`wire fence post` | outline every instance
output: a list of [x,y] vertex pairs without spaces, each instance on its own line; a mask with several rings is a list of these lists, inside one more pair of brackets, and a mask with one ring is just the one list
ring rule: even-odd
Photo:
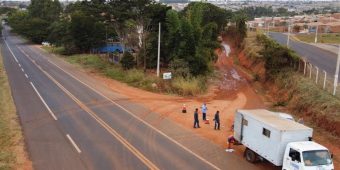
[[312,77],[312,65],[313,64],[309,63],[309,72],[310,70],[309,75],[310,80]]
[[324,74],[324,77],[323,88],[325,91],[326,86],[327,72],[323,70]]
[[334,86],[333,84],[334,87],[333,92],[333,96],[337,95],[336,94],[337,87],[338,83],[337,85],[338,80],[337,82],[338,78],[338,75],[335,75],[334,78]]
[[316,67],[316,85],[318,83],[318,79],[319,69],[320,68]]
[[302,61],[304,62],[304,75],[306,75],[306,69],[307,65],[306,61]]
[[336,65],[336,69],[334,79],[334,86],[333,95],[336,95],[336,89],[338,85],[338,77],[339,73],[340,61],[340,43],[339,45],[339,49],[337,59]]

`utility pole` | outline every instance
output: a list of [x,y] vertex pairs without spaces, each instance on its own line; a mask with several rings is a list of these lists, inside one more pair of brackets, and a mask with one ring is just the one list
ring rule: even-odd
[[316,28],[315,39],[315,43],[317,43],[317,39],[318,29],[318,24]]
[[336,68],[334,79],[334,86],[333,95],[337,94],[336,93],[336,89],[338,84],[338,75],[339,71],[340,59],[340,45],[339,43],[339,48],[338,55],[337,59]]
[[290,34],[290,20],[289,18],[288,25],[288,30],[287,43],[287,48],[289,48]]
[[107,25],[105,25],[106,37],[106,44],[107,56],[109,60],[109,53],[108,40],[108,35],[107,31],[108,33],[107,29]]
[[270,26],[269,28],[270,24],[270,21],[268,21],[267,24],[267,34],[269,37],[269,32]]
[[160,48],[161,34],[161,24],[159,21],[159,30],[158,45],[158,50],[157,65],[157,77],[159,77],[160,71]]

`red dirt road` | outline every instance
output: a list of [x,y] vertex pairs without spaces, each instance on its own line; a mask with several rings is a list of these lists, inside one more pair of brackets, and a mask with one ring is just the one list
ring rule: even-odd
[[[249,82],[249,76],[233,65],[233,61],[232,57],[227,57],[218,51],[219,57],[216,65],[219,69],[221,79],[213,82],[205,95],[194,97],[184,97],[172,96],[144,91],[110,79],[94,74],[93,76],[102,81],[113,90],[128,97],[132,101],[142,104],[153,112],[161,114],[162,117],[169,118],[185,127],[194,131],[198,134],[210,140],[224,148],[227,148],[226,140],[229,135],[233,134],[230,130],[233,121],[235,109],[245,109],[268,108],[268,101],[265,101],[264,95],[257,93]],[[207,117],[209,120],[210,124],[205,124],[200,120],[201,129],[193,129],[193,113],[195,108],[200,108],[200,107],[204,101],[207,105],[208,109]],[[315,135],[314,137],[324,145],[330,149],[335,154],[340,154],[340,150],[338,146],[327,140],[326,136]],[[218,110],[220,111],[221,125],[221,130],[218,131],[214,130],[214,122],[212,121],[214,114]],[[236,148],[236,154],[242,156],[243,148],[241,145]],[[186,104],[188,113],[181,113],[182,105]],[[339,162],[337,156],[335,158],[335,165],[337,168]],[[265,167],[269,165],[262,165]]]
[[[232,57],[227,57],[219,52],[219,58],[216,65],[219,69],[221,79],[211,83],[214,84],[209,88],[208,93],[204,95],[196,97],[182,97],[159,94],[149,92],[132,87],[126,85],[117,81],[99,76],[95,74],[91,75],[102,81],[113,90],[128,97],[132,101],[142,104],[152,112],[161,114],[162,117],[169,118],[174,121],[189,129],[191,129],[200,135],[214,142],[223,148],[227,148],[226,138],[234,132],[230,131],[233,120],[235,110],[245,108],[247,109],[266,108],[262,97],[255,92],[248,82],[245,75],[237,68],[233,66]],[[201,112],[200,115],[200,124],[202,128],[198,129],[193,129],[193,113],[195,108],[200,108],[200,107],[204,101],[207,105],[208,109],[207,117],[209,120],[210,124],[203,124]],[[217,110],[220,110],[221,130],[218,131],[214,130],[214,123],[212,120],[214,115]],[[236,147],[236,153],[242,157],[243,147]],[[183,104],[186,104],[188,113],[182,113],[181,111]]]

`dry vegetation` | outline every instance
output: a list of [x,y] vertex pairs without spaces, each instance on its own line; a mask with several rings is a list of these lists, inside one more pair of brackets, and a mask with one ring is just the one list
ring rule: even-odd
[[31,169],[25,165],[27,162],[26,154],[24,150],[23,138],[17,114],[16,113],[16,109],[11,95],[10,88],[6,74],[4,69],[3,62],[1,54],[0,55],[0,170],[11,169]]
[[[338,44],[340,43],[340,34],[338,33],[326,33],[324,34],[319,34],[318,37],[318,42],[321,43]],[[315,39],[315,34],[298,34],[294,36],[301,41],[309,43],[314,43]]]
[[[301,74],[289,68],[282,68],[282,71],[276,74],[270,79],[262,79],[262,82],[266,85],[273,95],[273,108],[278,107],[284,107],[299,117],[301,116],[307,118],[309,122],[312,126],[321,128],[334,135],[340,137],[340,100],[336,97],[332,96],[329,92],[323,90],[310,79],[306,78]],[[257,33],[251,32],[246,40],[246,43],[244,53],[248,60],[253,63],[266,62],[266,60],[259,53],[263,47],[261,47],[256,36]],[[266,75],[260,75],[260,77],[266,77]],[[276,58],[279,54],[277,55],[272,56]],[[255,73],[257,70],[252,69]]]
[[149,74],[137,69],[125,70],[118,64],[114,64],[110,63],[106,60],[97,55],[85,54],[76,55],[70,56],[65,57],[67,61],[74,64],[78,64],[85,68],[94,70],[108,77],[128,84],[135,87],[150,91],[162,93],[175,94],[186,96],[191,96],[203,93],[206,91],[207,87],[205,86],[206,82],[206,77],[193,77],[184,79],[180,77],[175,77],[171,80],[163,80],[160,78],[156,77],[154,73]]

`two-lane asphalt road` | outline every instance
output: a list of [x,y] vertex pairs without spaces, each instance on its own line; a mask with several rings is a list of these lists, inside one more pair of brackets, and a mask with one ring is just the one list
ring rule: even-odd
[[14,98],[22,124],[30,155],[35,169],[217,169],[217,167],[169,138],[129,113],[124,109],[65,73],[60,69],[40,56],[33,50],[26,46],[18,39],[5,32],[6,40],[1,42],[5,66],[8,74]]
[[[302,42],[298,42],[292,39],[290,39],[289,47],[302,57],[306,58],[310,63],[318,67],[319,69],[324,70],[332,77],[334,76],[336,67],[337,54],[318,48],[315,46],[307,44]],[[268,35],[279,43],[285,46],[287,41],[287,35],[281,33],[271,32]],[[340,76],[339,79],[340,81]]]
[[[41,170],[54,169],[98,169],[102,170],[121,169],[198,169],[262,169],[256,166],[246,162],[243,158],[225,153],[222,147],[220,152],[226,157],[219,157],[221,163],[217,166],[201,155],[194,152],[137,116],[126,108],[135,106],[128,103],[123,106],[103,94],[52,62],[40,52],[24,43],[17,37],[10,34],[7,26],[3,33],[5,39],[1,40],[1,52],[3,56],[5,66],[9,79],[13,96],[21,122],[30,158],[35,169]],[[189,138],[196,139],[192,134]]]

